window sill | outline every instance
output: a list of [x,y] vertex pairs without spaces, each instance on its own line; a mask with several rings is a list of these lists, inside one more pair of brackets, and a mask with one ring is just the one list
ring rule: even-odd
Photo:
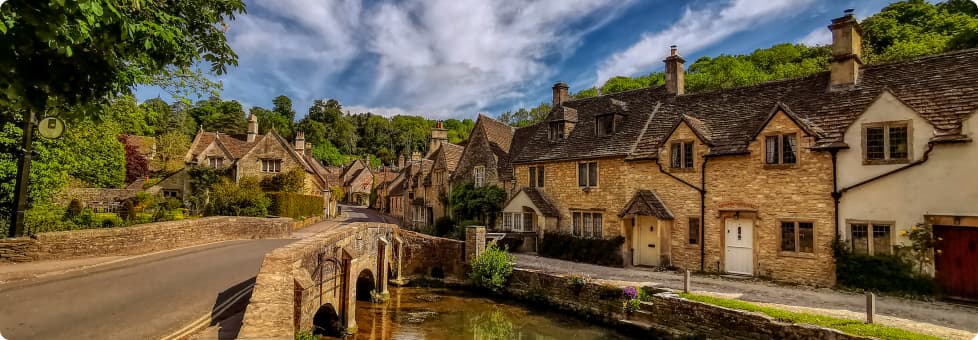
[[696,169],[692,167],[687,168],[685,167],[678,168],[674,167],[670,167],[669,170],[670,172],[685,173],[691,173],[696,171]]
[[764,164],[764,169],[792,169],[798,167],[797,163],[794,163],[790,164]]
[[911,162],[910,159],[899,159],[877,160],[869,160],[863,159],[863,165],[882,165],[903,164],[907,164]]
[[789,252],[787,252],[779,251],[779,256],[782,257],[800,258],[807,259],[815,259],[817,258],[816,254],[812,253]]
[[684,248],[689,249],[698,249],[700,248],[699,244],[686,244],[684,247]]

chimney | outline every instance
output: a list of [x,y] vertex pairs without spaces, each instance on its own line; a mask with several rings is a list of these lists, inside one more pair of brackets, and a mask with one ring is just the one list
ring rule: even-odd
[[403,169],[405,165],[405,158],[403,154],[401,154],[398,156],[397,163],[397,168],[399,169]]
[[304,136],[304,132],[300,131],[296,133],[295,142],[295,150],[298,154],[303,155],[304,155],[305,143]]
[[421,153],[418,151],[413,151],[411,155],[411,161],[414,162],[420,162],[421,160]]
[[312,154],[312,149],[313,151],[314,145],[311,143],[306,143],[305,148],[306,146],[305,153],[305,154],[310,155]]
[[677,46],[673,44],[670,48],[670,54],[664,61],[666,65],[665,70],[665,83],[667,92],[671,94],[683,95],[685,91],[684,72],[684,64],[685,60],[677,53]]
[[254,142],[258,133],[258,123],[257,118],[254,114],[250,114],[248,118],[247,143]]
[[858,82],[859,70],[862,64],[861,57],[861,29],[857,21],[854,16],[852,9],[847,9],[844,16],[832,20],[832,23],[828,27],[832,32],[833,39],[831,48],[832,58],[830,68],[830,75],[829,90],[842,90],[850,88]]
[[428,151],[429,155],[437,150],[439,146],[443,143],[447,143],[448,139],[447,134],[447,129],[444,130],[442,121],[438,121],[434,129],[432,129],[430,138]]
[[558,82],[553,85],[552,107],[557,107],[561,105],[569,99],[569,87],[566,83],[562,82]]

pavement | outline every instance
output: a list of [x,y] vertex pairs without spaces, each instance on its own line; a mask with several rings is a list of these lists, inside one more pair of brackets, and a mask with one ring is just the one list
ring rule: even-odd
[[266,253],[296,240],[344,226],[351,222],[367,221],[384,222],[387,217],[364,208],[343,206],[344,213],[337,219],[320,222],[294,232],[291,239],[227,241],[136,256],[119,256],[0,265],[0,334],[8,340],[35,339],[181,339],[187,338],[227,339],[235,336],[256,275]]

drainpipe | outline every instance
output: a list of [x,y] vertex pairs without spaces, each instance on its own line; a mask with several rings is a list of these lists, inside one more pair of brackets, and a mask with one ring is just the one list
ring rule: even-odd
[[836,242],[840,240],[840,234],[839,229],[840,225],[839,220],[839,204],[841,199],[842,193],[838,191],[837,166],[837,159],[838,149],[830,149],[832,165],[833,189],[831,195],[833,199],[834,205],[834,216],[835,238]]
[[700,231],[700,244],[701,266],[701,271],[705,271],[705,230],[704,226],[705,222],[705,200],[706,196],[705,183],[705,177],[707,160],[706,156],[704,156],[701,168],[701,187],[698,187],[664,170],[664,168],[657,157],[655,161],[660,172],[684,184],[700,193],[701,202]]

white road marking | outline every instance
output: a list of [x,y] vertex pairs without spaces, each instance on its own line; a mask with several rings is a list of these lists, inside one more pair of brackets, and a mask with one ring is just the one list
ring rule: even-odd
[[250,284],[240,291],[224,302],[217,306],[216,310],[206,314],[177,331],[169,335],[162,337],[161,340],[174,340],[183,339],[206,327],[211,320],[212,316],[217,316],[221,314],[254,289],[254,284]]

